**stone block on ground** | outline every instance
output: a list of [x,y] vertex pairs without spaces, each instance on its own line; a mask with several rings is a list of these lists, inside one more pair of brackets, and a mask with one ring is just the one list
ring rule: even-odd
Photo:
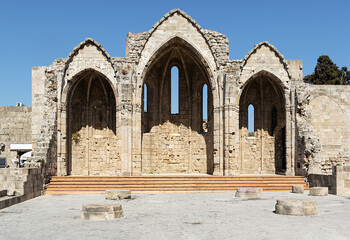
[[7,192],[7,196],[20,196],[21,194],[18,190],[14,189],[8,189]]
[[304,193],[304,185],[293,185],[292,188],[292,193],[296,193],[300,194]]
[[328,196],[328,187],[314,187],[310,189],[309,195],[312,196]]
[[318,213],[318,209],[317,202],[314,200],[306,199],[284,198],[286,199],[281,199],[277,200],[277,202],[275,206],[275,209],[277,214],[287,215],[300,216],[308,216],[317,215]]
[[82,219],[89,220],[101,220],[99,221],[106,220],[111,220],[123,217],[123,213],[122,206],[121,204],[86,204],[82,206],[81,217]]
[[130,190],[118,189],[113,189],[111,190],[105,190],[105,198],[109,200],[119,200],[131,198],[131,194]]
[[263,197],[263,190],[260,188],[238,188],[235,196],[238,198],[247,199],[259,199]]

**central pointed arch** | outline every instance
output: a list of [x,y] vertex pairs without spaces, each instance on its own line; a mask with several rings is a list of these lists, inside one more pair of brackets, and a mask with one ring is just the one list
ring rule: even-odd
[[[147,84],[147,103],[149,107],[146,112],[141,111],[142,153],[142,173],[212,173],[214,168],[213,155],[214,134],[213,133],[214,113],[213,98],[216,88],[213,79],[213,75],[208,65],[204,59],[194,47],[186,41],[179,37],[174,37],[159,48],[152,56],[142,74],[142,84]],[[206,85],[208,89],[207,103],[208,107],[207,120],[207,130],[203,132],[203,117],[202,112],[203,106],[203,86]],[[174,92],[171,87],[171,69],[175,67],[178,69],[178,92]],[[172,94],[178,94],[178,100],[179,106],[178,111],[174,115],[171,110],[171,98]],[[140,96],[144,96],[143,92]],[[140,109],[144,109],[143,105]]]

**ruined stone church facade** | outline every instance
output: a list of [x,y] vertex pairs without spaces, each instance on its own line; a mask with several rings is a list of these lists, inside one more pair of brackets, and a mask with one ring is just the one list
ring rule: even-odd
[[[33,164],[41,165],[47,175],[74,175],[137,176],[145,174],[206,174],[227,176],[242,174],[275,174],[300,175],[330,173],[332,165],[349,163],[350,129],[346,121],[350,116],[350,89],[346,86],[314,86],[303,83],[302,64],[301,60],[286,60],[278,50],[267,42],[258,43],[242,60],[230,60],[228,39],[225,35],[201,28],[193,19],[181,10],[173,10],[168,13],[147,32],[126,35],[126,57],[111,57],[101,45],[92,39],[87,39],[75,48],[66,59],[56,59],[50,67],[32,67],[32,108]],[[254,132],[248,133],[248,107],[254,108]],[[178,70],[178,92],[171,91],[172,68]],[[178,94],[178,112],[171,113],[171,94]],[[204,117],[203,105],[207,106],[207,117]]]

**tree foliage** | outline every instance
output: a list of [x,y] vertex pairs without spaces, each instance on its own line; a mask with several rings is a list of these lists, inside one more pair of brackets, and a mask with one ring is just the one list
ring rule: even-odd
[[342,85],[350,84],[350,71],[348,71],[347,67],[342,67],[340,70],[337,65],[333,63],[333,62],[327,55],[323,55],[318,58],[316,67],[315,68],[314,73],[313,73],[309,75],[305,76],[304,80],[306,83],[317,84]]

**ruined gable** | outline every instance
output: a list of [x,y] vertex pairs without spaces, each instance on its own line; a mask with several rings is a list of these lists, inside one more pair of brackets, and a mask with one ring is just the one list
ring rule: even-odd
[[256,45],[253,50],[250,51],[246,56],[243,61],[240,80],[240,84],[244,84],[250,77],[259,72],[262,71],[268,72],[273,74],[282,81],[286,88],[289,84],[290,76],[288,70],[288,66],[284,59],[283,55],[280,54],[272,45],[267,42],[263,42]]

